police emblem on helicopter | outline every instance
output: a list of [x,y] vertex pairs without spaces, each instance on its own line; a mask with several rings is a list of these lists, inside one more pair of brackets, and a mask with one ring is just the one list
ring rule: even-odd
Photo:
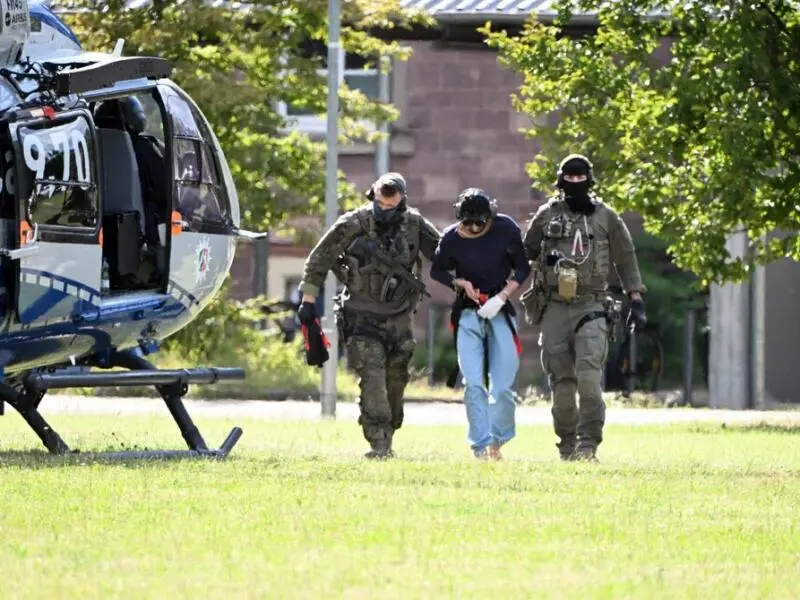
[[200,283],[204,282],[209,271],[210,264],[212,259],[211,254],[211,248],[210,239],[206,236],[201,239],[196,247],[195,256],[196,283]]
[[[261,237],[239,229],[238,195],[224,154],[199,106],[169,78],[172,66],[159,57],[122,57],[119,42],[112,53],[83,52],[72,32],[46,7],[32,3],[30,13],[41,35],[31,34],[27,0],[3,0],[7,12],[26,16],[0,32],[0,155],[4,160],[0,198],[0,282],[7,282],[0,299],[0,412],[5,401],[18,410],[51,453],[62,454],[71,450],[38,412],[38,406],[48,389],[155,384],[179,427],[192,456],[226,456],[242,433],[235,427],[219,449],[209,449],[181,402],[189,384],[206,384],[245,378],[243,369],[198,368],[169,371],[156,369],[144,356],[158,350],[159,342],[193,321],[220,289],[233,261],[237,240]],[[127,371],[91,371],[118,367]]]

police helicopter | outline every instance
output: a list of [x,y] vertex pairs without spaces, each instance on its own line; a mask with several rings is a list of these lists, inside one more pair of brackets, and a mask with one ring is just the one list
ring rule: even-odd
[[45,5],[24,0],[5,0],[0,25],[0,415],[5,401],[17,410],[52,454],[69,453],[70,448],[37,411],[46,391],[58,388],[155,385],[180,429],[189,450],[112,453],[121,456],[227,456],[243,432],[236,426],[219,448],[209,448],[181,402],[190,385],[244,379],[244,370],[230,368],[156,369],[145,357],[158,350],[159,342],[193,321],[219,290],[233,261],[237,238],[252,239],[261,235],[241,230],[237,193],[227,161],[207,120],[192,99],[170,79],[170,63],[158,57],[123,57],[121,40],[110,53],[85,52],[71,30]]

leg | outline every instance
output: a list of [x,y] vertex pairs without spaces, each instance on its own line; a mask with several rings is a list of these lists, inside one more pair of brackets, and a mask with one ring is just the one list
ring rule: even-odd
[[545,312],[541,325],[540,341],[541,351],[541,361],[543,369],[548,376],[551,390],[554,431],[561,441],[557,445],[562,458],[568,458],[574,451],[577,437],[578,413],[576,400],[577,378],[569,341],[571,333],[568,311],[566,306],[552,301]]
[[404,415],[404,392],[409,380],[408,368],[415,350],[415,342],[410,331],[405,336],[398,340],[386,360],[386,381],[387,395],[392,417],[391,422],[394,432],[402,426]]
[[392,433],[392,414],[387,396],[386,381],[386,359],[384,345],[376,339],[355,335],[347,341],[347,348],[349,365],[359,377],[360,397],[359,401],[360,411],[359,423],[362,427],[363,435],[377,453],[387,454],[391,451]]
[[499,313],[489,324],[489,357],[490,381],[489,412],[491,427],[492,443],[498,448],[515,437],[515,413],[516,405],[512,389],[519,366],[519,358],[517,354],[512,331],[504,315]]
[[606,407],[602,397],[601,377],[602,369],[608,349],[607,324],[603,319],[596,319],[585,324],[576,336],[575,343],[576,367],[580,405],[578,432],[578,449],[588,457],[593,457],[597,448],[602,441]]
[[459,367],[462,373],[465,388],[464,401],[469,424],[468,439],[471,448],[476,455],[483,453],[491,443],[490,423],[488,408],[487,393],[483,385],[483,334],[479,318],[475,310],[467,309],[462,312],[458,326],[457,349]]

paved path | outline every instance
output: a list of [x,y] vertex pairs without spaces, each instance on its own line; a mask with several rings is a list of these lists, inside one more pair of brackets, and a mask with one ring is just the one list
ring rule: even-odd
[[[728,410],[677,408],[665,409],[609,408],[607,412],[607,424],[643,425],[688,422],[740,423],[777,422],[800,424],[800,411],[734,411]],[[320,405],[316,402],[288,401],[196,400],[188,399],[184,402],[191,416],[201,418],[257,418],[275,420],[320,420]],[[48,414],[110,414],[117,415],[168,414],[162,400],[151,398],[110,398],[48,395],[39,407],[46,418]],[[461,403],[408,403],[405,412],[405,424],[464,424],[467,420]],[[550,405],[517,407],[517,421],[519,425],[551,424]],[[337,418],[356,420],[359,408],[353,403],[338,403]],[[8,407],[6,412],[15,412]]]

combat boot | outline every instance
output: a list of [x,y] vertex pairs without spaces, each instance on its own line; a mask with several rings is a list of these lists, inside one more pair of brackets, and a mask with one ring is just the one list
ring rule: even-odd
[[561,460],[568,461],[574,460],[575,451],[575,447],[574,443],[560,443],[555,445],[559,450]]
[[579,445],[576,449],[572,456],[570,460],[578,461],[593,462],[598,462],[596,455],[596,448],[589,446],[583,446]]
[[372,445],[372,449],[364,454],[365,458],[373,460],[384,460],[395,457],[390,444],[382,443],[376,443]]

